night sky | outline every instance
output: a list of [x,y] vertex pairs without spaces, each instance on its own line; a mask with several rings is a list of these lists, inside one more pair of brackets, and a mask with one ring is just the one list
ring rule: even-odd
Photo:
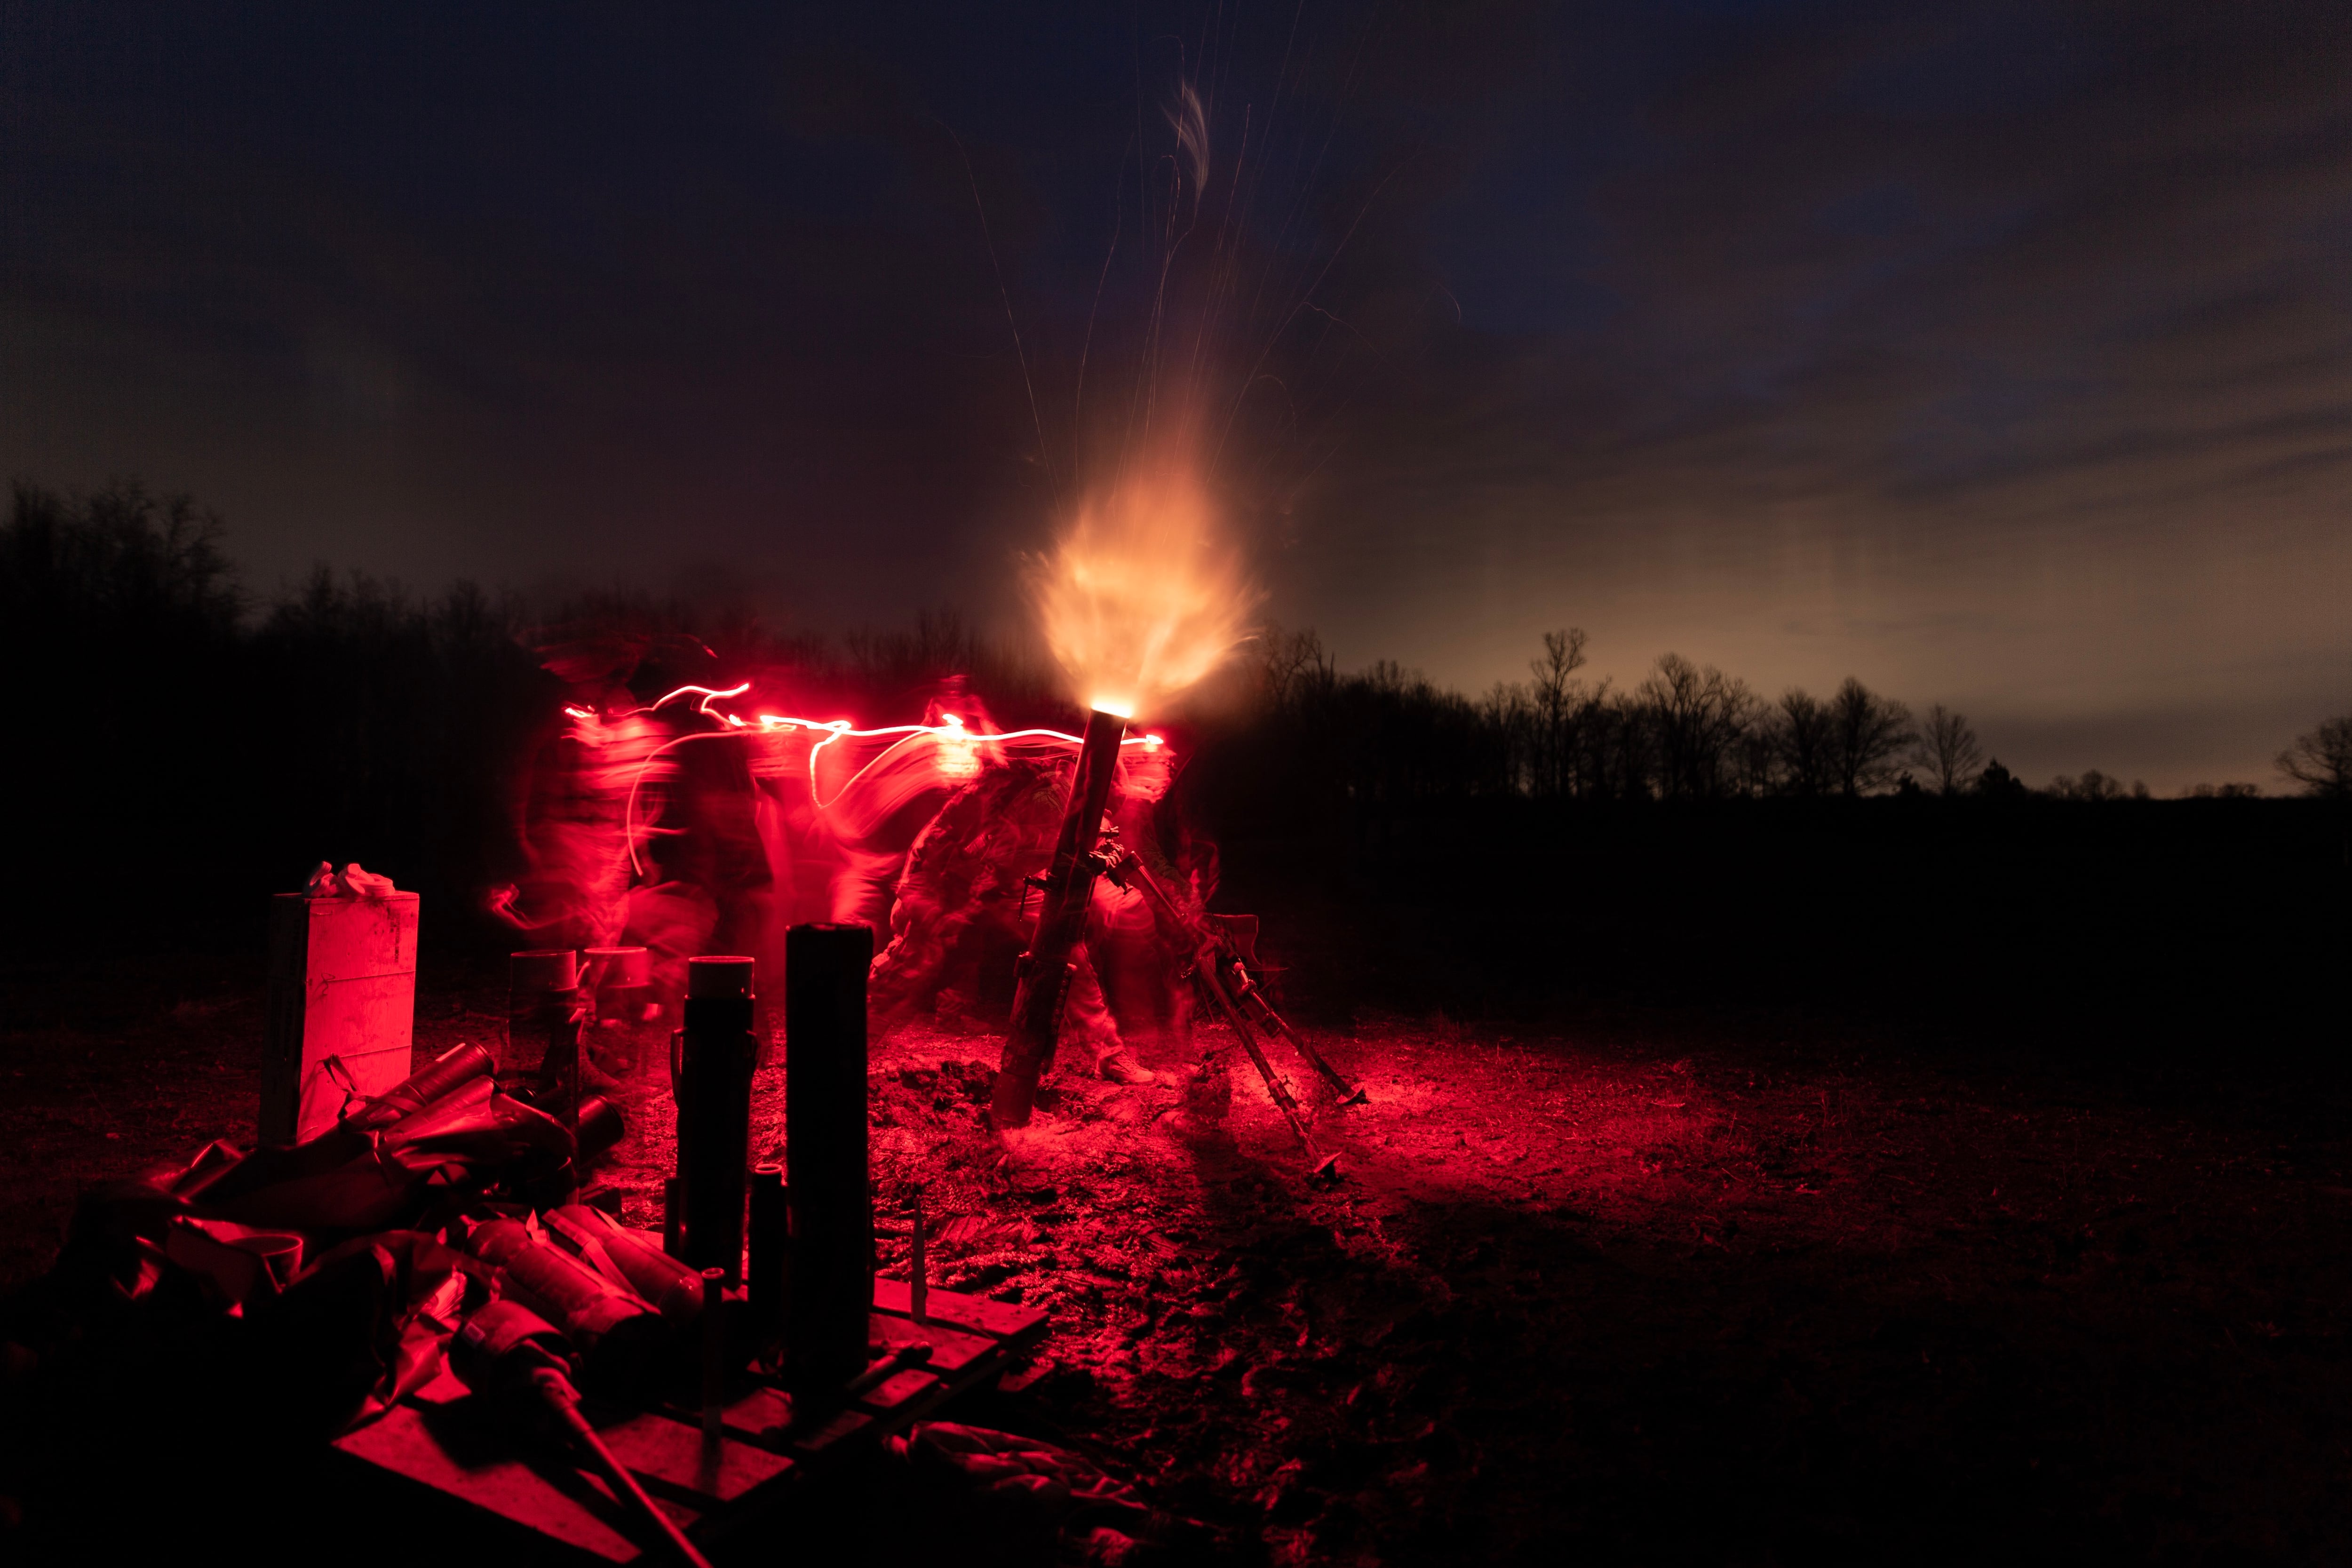
[[[1777,691],[1855,674],[1915,703],[1952,702],[2030,783],[2091,766],[2154,785],[2259,779],[2286,739],[2352,700],[2352,6],[2238,5],[1123,5],[749,8],[429,5],[0,5],[0,469],[58,487],[132,476],[216,506],[247,581],[265,593],[320,559],[433,589],[459,575],[539,592],[614,584],[752,599],[787,624],[835,630],[953,602],[985,618],[1013,614],[1015,552],[1037,547],[1132,408],[1155,299],[1198,357],[1219,436],[1213,473],[1283,624],[1318,626],[1348,667],[1391,657],[1471,690],[1518,674],[1545,627],[1586,626],[1599,671],[1627,680],[1670,647]],[[1171,262],[1154,204],[1184,149],[1167,112],[1190,82],[1203,104],[1208,198]]]

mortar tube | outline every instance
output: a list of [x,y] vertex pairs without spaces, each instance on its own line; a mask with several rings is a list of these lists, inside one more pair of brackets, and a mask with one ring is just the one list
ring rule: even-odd
[[1042,896],[1037,925],[1030,949],[1020,958],[1013,1011],[992,1099],[992,1117],[999,1129],[1024,1127],[1031,1119],[1039,1076],[1053,1052],[1073,965],[1072,955],[1084,935],[1099,861],[1095,854],[1116,773],[1118,750],[1127,724],[1124,717],[1097,708],[1090,712],[1071,787],[1069,799]]

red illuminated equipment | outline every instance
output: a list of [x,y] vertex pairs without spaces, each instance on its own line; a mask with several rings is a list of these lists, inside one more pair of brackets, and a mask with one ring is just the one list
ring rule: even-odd
[[[1190,978],[1231,1029],[1302,1148],[1313,1158],[1318,1176],[1336,1171],[1336,1156],[1324,1153],[1314,1140],[1294,1094],[1266,1057],[1258,1034],[1286,1038],[1347,1105],[1367,1103],[1366,1090],[1349,1080],[1274,1009],[1248,973],[1247,962],[1253,958],[1256,917],[1212,917],[1184,908],[1152,877],[1134,851],[1117,842],[1113,829],[1095,858],[1115,884],[1139,891],[1171,945],[1188,956]],[[1213,1051],[1201,1066],[1203,1078],[1221,1077],[1224,1068]]]
[[270,922],[268,1010],[259,1136],[267,1142],[288,1142],[309,1138],[332,1126],[350,1099],[379,1097],[408,1074],[414,1010],[419,904],[417,894],[394,891],[390,879],[368,876],[353,864],[339,874],[322,863],[309,889],[273,900]]
[[[376,1521],[366,1552],[537,1562],[698,1561],[718,1542],[758,1551],[762,1521],[783,1526],[817,1488],[838,1494],[887,1442],[918,1441],[949,1400],[999,1378],[1045,1333],[1044,1313],[933,1289],[919,1305],[905,1284],[875,1279],[866,1145],[865,981],[872,938],[865,926],[797,925],[788,935],[786,1106],[791,1170],[748,1170],[750,1085],[759,1049],[750,958],[695,963],[678,1048],[691,1263],[596,1205],[611,1191],[572,1196],[615,1112],[599,1097],[576,1098],[578,1136],[555,1111],[576,1079],[580,979],[571,952],[551,950],[518,959],[513,1041],[503,1063],[465,1043],[366,1099],[343,1093],[331,1124],[301,1142],[209,1146],[181,1170],[94,1188],[80,1203],[55,1300],[107,1301],[85,1338],[209,1315],[251,1370],[238,1410],[312,1410],[332,1455],[304,1505]],[[751,1265],[744,1264],[746,1195],[751,1199]]]
[[580,1395],[571,1380],[572,1369],[564,1336],[515,1301],[499,1300],[478,1310],[454,1336],[449,1348],[450,1371],[479,1398],[516,1406],[520,1415],[551,1417],[557,1433],[588,1458],[644,1527],[691,1568],[709,1568],[709,1562],[648,1495],[637,1479],[614,1453],[582,1412]]
[[[1178,901],[1105,824],[1126,718],[1099,707],[1091,712],[1052,859],[1040,883],[1044,895],[1032,943],[1020,959],[1012,1016],[993,1094],[992,1115],[999,1128],[1023,1128],[1031,1119],[1040,1074],[1052,1058],[1075,968],[1073,956],[1085,935],[1098,876],[1141,895],[1170,949],[1183,955],[1192,983],[1229,1028],[1318,1175],[1332,1173],[1337,1159],[1319,1149],[1295,1094],[1266,1056],[1261,1040],[1286,1039],[1335,1091],[1341,1104],[1363,1104],[1366,1095],[1281,1017],[1250,977],[1255,918],[1208,916]],[[1223,1086],[1224,1065],[1213,1048],[1202,1064],[1201,1077]]]
[[[475,1223],[467,1247],[494,1268],[500,1299],[467,1322],[483,1344],[452,1349],[453,1369],[336,1442],[341,1454],[421,1484],[419,1528],[434,1510],[498,1516],[588,1559],[625,1560],[646,1551],[681,1560],[751,1528],[886,1439],[908,1434],[956,1394],[997,1377],[1045,1331],[1043,1314],[935,1289],[918,1320],[906,1286],[873,1279],[871,1202],[866,1170],[865,976],[872,939],[864,926],[802,925],[789,932],[785,1012],[790,1228],[786,1234],[784,1172],[747,1172],[749,1092],[758,1050],[752,960],[718,957],[689,964],[686,1025],[677,1039],[686,1260],[664,1254],[661,1239],[583,1204]],[[584,1490],[548,1468],[549,1436],[560,1437],[605,1488]],[[541,1405],[541,1436],[517,1429],[516,1409]],[[743,1268],[746,1185],[751,1204],[751,1262]],[[573,1366],[592,1396],[585,1406],[570,1390]],[[656,1521],[631,1493],[646,1494],[669,1519]],[[529,1310],[529,1321],[497,1316],[509,1301]],[[782,1373],[771,1370],[781,1328]]]

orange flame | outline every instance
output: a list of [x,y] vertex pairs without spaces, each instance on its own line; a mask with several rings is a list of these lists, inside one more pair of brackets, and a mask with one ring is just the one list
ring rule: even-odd
[[1049,647],[1090,707],[1128,716],[1193,684],[1211,672],[1247,634],[1247,618],[1260,596],[1220,528],[1217,513],[1202,487],[1188,473],[1164,471],[1130,479],[1087,498],[1049,554],[1033,561],[1032,589]]

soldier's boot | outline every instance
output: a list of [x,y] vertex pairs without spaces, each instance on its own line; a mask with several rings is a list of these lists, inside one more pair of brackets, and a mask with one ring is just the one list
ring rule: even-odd
[[1130,1087],[1147,1086],[1158,1081],[1158,1074],[1141,1066],[1125,1048],[1118,1048],[1105,1054],[1097,1063],[1097,1073],[1105,1080]]

